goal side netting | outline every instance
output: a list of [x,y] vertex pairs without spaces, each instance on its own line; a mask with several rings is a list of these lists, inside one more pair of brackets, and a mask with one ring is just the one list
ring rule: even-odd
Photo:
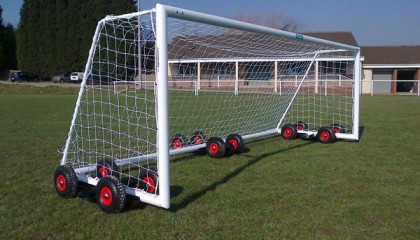
[[101,176],[101,166],[106,166],[124,185],[128,194],[138,196],[143,201],[165,208],[169,208],[169,168],[170,156],[204,148],[208,139],[216,136],[224,139],[231,134],[238,134],[246,140],[280,132],[285,123],[305,122],[309,126],[302,131],[313,135],[320,126],[338,124],[346,130],[336,135],[343,139],[358,139],[358,83],[360,72],[360,57],[358,48],[305,36],[167,6],[158,5],[153,10],[117,16],[108,16],[98,23],[83,78],[61,164],[71,166],[75,171],[79,180],[96,185]]

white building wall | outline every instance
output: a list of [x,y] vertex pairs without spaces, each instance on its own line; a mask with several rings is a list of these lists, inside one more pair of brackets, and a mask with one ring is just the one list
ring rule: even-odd
[[362,90],[362,94],[370,94],[372,90],[372,85],[373,73],[372,69],[363,69],[362,84],[361,83]]

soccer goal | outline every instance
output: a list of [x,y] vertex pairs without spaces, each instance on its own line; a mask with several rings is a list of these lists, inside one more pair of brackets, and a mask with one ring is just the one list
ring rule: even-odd
[[139,197],[141,201],[164,208],[170,208],[170,156],[204,149],[212,157],[222,157],[229,152],[239,153],[247,140],[273,134],[289,139],[300,137],[318,139],[325,143],[338,139],[357,140],[359,136],[359,107],[360,49],[356,47],[196,12],[158,4],[155,9],[118,16],[108,16],[97,24],[61,162],[54,175],[55,189],[60,196],[68,198],[76,195],[78,182],[84,182],[95,186],[96,198],[101,209],[106,212],[120,212],[124,207],[125,198],[127,194]]

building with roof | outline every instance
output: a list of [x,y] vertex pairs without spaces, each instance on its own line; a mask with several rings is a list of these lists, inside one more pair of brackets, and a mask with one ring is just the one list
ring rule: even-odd
[[363,68],[363,75],[362,91],[365,93],[381,94],[412,93],[417,93],[418,89],[418,85],[420,78],[420,45],[416,46],[377,46],[361,47],[361,52],[364,57]]
[[[418,90],[418,85],[420,78],[420,45],[415,46],[361,46],[361,53],[364,59],[362,66],[363,68],[362,85],[362,93],[385,94],[407,93],[411,92],[416,94]],[[306,35],[342,43],[355,46],[359,46],[356,40],[351,32],[314,32],[310,33],[305,33]]]
[[[240,85],[265,85],[269,87],[276,84],[277,80],[284,81],[292,81],[288,78],[306,75],[307,65],[313,61],[308,78],[317,82],[319,77],[325,80],[340,79],[347,80],[353,78],[353,54],[349,51],[334,51],[328,50],[328,46],[319,45],[293,39],[281,38],[253,33],[243,34],[235,32],[226,32],[222,34],[192,35],[173,37],[168,46],[169,72],[169,79],[175,87],[183,87],[180,83],[205,80],[209,82],[209,87],[216,80],[218,84],[227,83],[240,79]],[[357,47],[357,43],[352,34],[348,32],[336,32],[334,33],[313,33],[304,35],[346,44]],[[314,52],[321,50],[325,50],[314,60]]]
[[[420,45],[416,46],[375,46],[361,47],[362,63],[362,77],[361,92],[365,94],[385,94],[408,93],[417,93],[420,79]],[[201,67],[197,68],[199,57],[196,56],[198,49],[203,45],[207,45],[204,37],[201,39],[183,39],[179,38],[172,42],[170,47],[169,58],[173,60],[169,67],[170,71],[170,78],[174,79],[196,77]],[[247,68],[247,76],[243,76],[244,79],[262,80],[260,81],[268,80],[273,77],[274,67],[274,60],[272,64],[249,61],[242,61],[238,68]],[[353,46],[359,46],[352,32],[338,31],[340,32],[309,32],[301,33],[305,35]],[[200,74],[206,77],[217,75],[217,78],[234,78],[235,70],[235,61],[221,63],[214,63],[212,67],[208,67],[212,72],[202,70]],[[327,71],[335,70],[335,66],[329,66],[330,63],[343,65],[345,61],[337,61],[337,63],[329,62],[322,62],[318,64],[318,68]],[[230,37],[229,39],[216,39],[221,41],[234,44],[226,47],[233,47],[237,42]],[[342,72],[332,73],[345,76],[352,77],[352,72]],[[255,44],[255,51],[259,49],[259,44],[262,40],[253,40]],[[242,52],[239,58],[246,58],[246,52]],[[206,54],[213,54],[213,50],[208,48]],[[216,38],[222,38],[224,35],[220,35]],[[214,37],[208,39],[215,41]],[[347,69],[351,69],[350,65]]]

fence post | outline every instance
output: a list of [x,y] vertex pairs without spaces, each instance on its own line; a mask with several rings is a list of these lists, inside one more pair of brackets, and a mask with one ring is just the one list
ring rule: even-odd
[[327,78],[325,81],[324,95],[327,96],[328,80]]
[[239,82],[238,84],[239,78],[239,62],[237,62],[239,61],[235,62],[235,67],[236,71],[234,72],[236,72],[235,79],[235,90],[234,88],[235,95],[238,95],[239,87]]
[[197,88],[198,90],[201,89],[201,65],[199,61],[197,64]]
[[371,86],[370,90],[371,94],[369,95],[373,96],[373,89],[374,85],[374,81],[372,78],[371,82]]
[[315,89],[314,89],[316,94],[318,94],[319,76],[319,63],[318,59],[315,63]]
[[274,77],[274,92],[277,92],[278,90],[278,62],[276,61],[273,63],[275,64]]
[[420,96],[420,80],[417,80],[417,96]]
[[195,96],[198,96],[198,86],[199,84],[198,79],[195,81],[193,81],[194,85]]

